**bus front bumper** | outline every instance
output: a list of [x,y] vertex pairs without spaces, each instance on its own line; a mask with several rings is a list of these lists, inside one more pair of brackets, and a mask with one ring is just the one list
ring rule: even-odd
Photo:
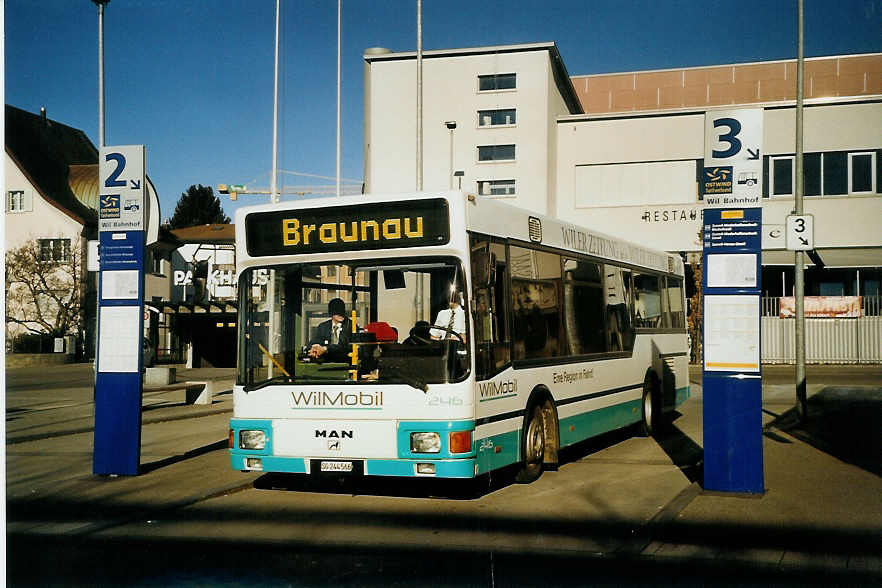
[[476,471],[476,458],[465,458],[445,460],[395,459],[338,459],[290,457],[267,455],[256,455],[252,452],[230,450],[232,469],[243,471],[260,471],[284,473],[331,475],[344,475],[353,474],[358,475],[412,477],[458,478],[474,478]]

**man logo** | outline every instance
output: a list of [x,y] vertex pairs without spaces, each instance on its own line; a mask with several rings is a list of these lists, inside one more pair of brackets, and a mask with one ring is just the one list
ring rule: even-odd
[[338,440],[328,440],[327,446],[328,450],[329,451],[340,451],[341,449],[340,441]]
[[352,430],[315,430],[315,438],[324,438],[333,439],[350,438],[350,439],[354,438],[354,434]]

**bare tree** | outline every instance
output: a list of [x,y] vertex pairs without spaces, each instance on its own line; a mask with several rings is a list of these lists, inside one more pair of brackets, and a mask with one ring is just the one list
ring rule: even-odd
[[6,328],[14,326],[13,331],[33,333],[43,333],[58,337],[80,333],[83,325],[82,308],[84,287],[83,280],[84,247],[81,239],[34,239],[17,248],[6,252],[5,262]]

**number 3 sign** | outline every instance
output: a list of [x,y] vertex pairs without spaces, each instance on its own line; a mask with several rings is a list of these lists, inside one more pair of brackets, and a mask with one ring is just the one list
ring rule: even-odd
[[762,194],[762,155],[764,110],[760,109],[740,109],[742,110],[708,111],[705,116],[705,150],[703,188],[705,204],[712,207],[742,207],[759,206]]

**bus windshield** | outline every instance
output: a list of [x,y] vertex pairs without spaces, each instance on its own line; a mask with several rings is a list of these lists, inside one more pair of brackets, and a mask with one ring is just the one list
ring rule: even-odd
[[240,334],[238,383],[252,390],[275,384],[302,383],[394,383],[407,384],[425,391],[428,384],[460,381],[467,376],[469,368],[468,306],[465,293],[462,265],[453,258],[414,258],[403,260],[380,260],[319,264],[291,264],[246,269],[240,276]]

